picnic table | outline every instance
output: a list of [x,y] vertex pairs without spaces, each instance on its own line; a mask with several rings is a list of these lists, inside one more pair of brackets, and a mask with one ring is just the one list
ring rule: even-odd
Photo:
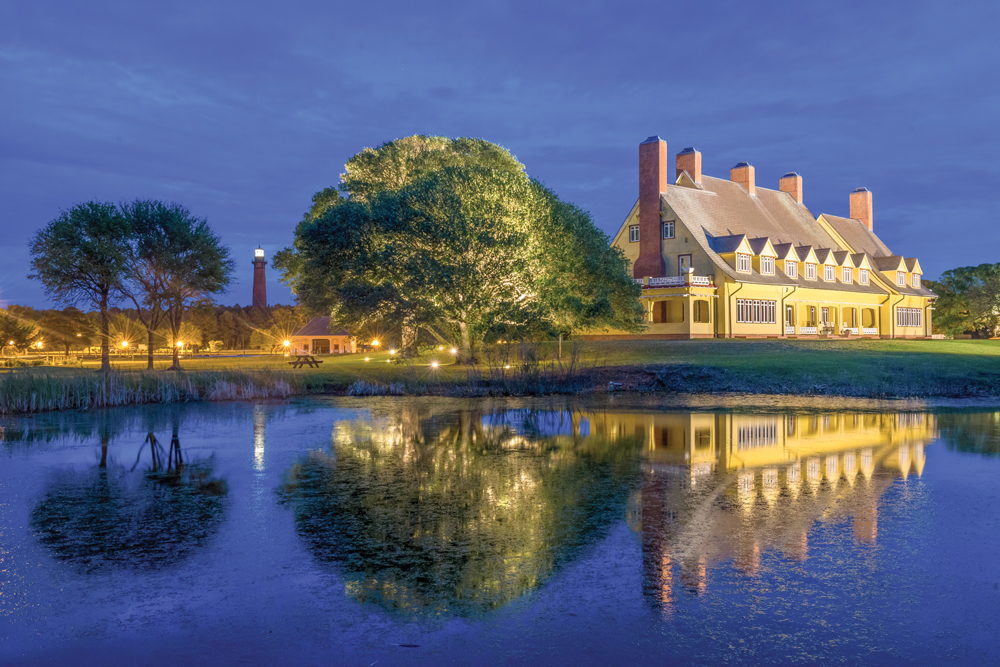
[[317,368],[324,362],[311,355],[295,355],[295,360],[287,362],[294,368],[299,368],[306,366]]

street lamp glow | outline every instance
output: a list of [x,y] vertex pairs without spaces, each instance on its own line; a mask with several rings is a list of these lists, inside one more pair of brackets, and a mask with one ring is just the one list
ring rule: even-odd
[[282,346],[286,348],[290,347],[291,343],[291,341],[286,339],[282,341]]
[[450,352],[452,355],[456,355],[458,351],[457,348],[453,347],[450,348]]
[[390,348],[387,352],[391,355],[395,355],[397,352],[398,351],[394,348]]
[[176,343],[176,347],[179,348],[183,348],[184,343],[181,341],[177,341]]
[[430,366],[435,369],[439,367],[439,362],[436,360],[432,361],[431,360]]
[[125,340],[120,341],[120,345],[123,349],[128,347],[129,345],[129,341]]
[[370,360],[370,358],[368,357],[364,357],[364,362],[369,362]]
[[376,347],[377,347],[381,344],[379,340],[377,339],[373,339],[371,342],[371,346]]

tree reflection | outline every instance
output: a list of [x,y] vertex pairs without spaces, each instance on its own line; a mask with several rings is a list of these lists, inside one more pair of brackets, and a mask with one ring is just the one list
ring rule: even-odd
[[604,533],[623,514],[630,487],[640,471],[635,439],[615,443],[607,439],[573,436],[529,438],[510,425],[497,423],[484,411],[464,410],[447,413],[422,413],[411,405],[371,422],[337,422],[332,453],[314,453],[294,466],[282,494],[294,508],[298,532],[321,562],[336,563],[347,578],[347,591],[358,599],[413,614],[476,614],[500,607],[534,589]]
[[950,449],[992,456],[1000,455],[1000,412],[947,412],[939,415],[938,420],[942,438]]
[[[175,420],[169,445],[164,446],[149,430],[132,468],[108,464],[109,431],[100,431],[101,454],[99,466],[81,473],[65,473],[50,486],[45,496],[32,512],[31,525],[37,537],[53,556],[87,571],[109,568],[155,568],[174,564],[185,558],[218,529],[224,511],[227,488],[225,482],[214,476],[211,459],[185,464]],[[142,461],[149,461],[140,471],[136,472]]]

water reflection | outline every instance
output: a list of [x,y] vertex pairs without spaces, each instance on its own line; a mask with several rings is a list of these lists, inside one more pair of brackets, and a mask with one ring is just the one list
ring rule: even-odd
[[936,436],[935,416],[925,413],[754,414],[704,413],[648,415],[624,413],[591,417],[597,434],[631,434],[643,437],[646,461],[640,486],[631,502],[630,523],[642,536],[644,595],[669,615],[679,591],[700,595],[709,588],[712,568],[726,563],[747,577],[760,573],[763,553],[772,552],[795,562],[808,559],[810,533],[818,522],[833,524],[849,521],[855,541],[872,545],[878,540],[879,500],[895,479],[922,474],[925,463],[924,446]]
[[432,404],[402,401],[364,418],[338,420],[332,426],[332,447],[303,456],[289,472],[281,496],[294,508],[297,531],[319,562],[336,564],[352,597],[411,614],[474,615],[500,607],[541,586],[551,575],[623,518],[640,536],[645,597],[668,614],[680,590],[699,595],[709,590],[713,569],[725,565],[748,577],[759,575],[766,552],[797,562],[809,558],[810,534],[818,523],[849,525],[855,542],[871,546],[879,539],[879,500],[896,479],[923,474],[926,444],[936,436],[936,418],[930,413],[866,413],[794,414],[511,409],[480,404],[478,408],[434,408]]
[[136,449],[134,462],[130,465],[109,461],[109,446],[115,426],[105,418],[98,429],[100,452],[98,464],[90,469],[58,472],[31,514],[31,526],[37,538],[54,557],[89,572],[105,568],[153,568],[179,563],[217,530],[224,512],[228,485],[214,474],[214,463],[209,457],[187,462],[180,438],[180,414],[174,411],[168,440],[162,442],[154,430],[162,413],[148,413],[146,436]]
[[406,402],[366,420],[342,420],[333,425],[333,448],[303,457],[290,472],[282,494],[294,508],[298,532],[320,562],[336,564],[347,580],[346,589],[351,596],[409,614],[475,614],[495,609],[536,588],[624,515],[628,494],[639,476],[638,438],[583,437],[571,412],[548,414],[546,424],[566,423],[549,435],[538,433],[538,411],[498,412],[487,409],[441,410]]
[[942,438],[947,444],[949,448],[964,452],[976,453],[991,456],[1000,455],[1000,412],[946,412],[940,414],[938,418]]

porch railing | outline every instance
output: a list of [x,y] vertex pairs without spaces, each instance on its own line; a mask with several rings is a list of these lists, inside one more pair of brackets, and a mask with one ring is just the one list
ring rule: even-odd
[[793,326],[785,326],[785,334],[787,335],[796,333],[795,332],[795,327]]
[[864,335],[878,335],[878,329],[871,327],[863,327],[860,332]]
[[811,334],[818,334],[818,328],[814,326],[806,326],[804,327],[799,327],[799,333],[808,335]]
[[644,282],[640,279],[636,279],[636,282],[648,288],[671,287],[696,286],[703,286],[712,287],[714,283],[712,276],[699,276],[691,274],[677,276],[651,277]]

